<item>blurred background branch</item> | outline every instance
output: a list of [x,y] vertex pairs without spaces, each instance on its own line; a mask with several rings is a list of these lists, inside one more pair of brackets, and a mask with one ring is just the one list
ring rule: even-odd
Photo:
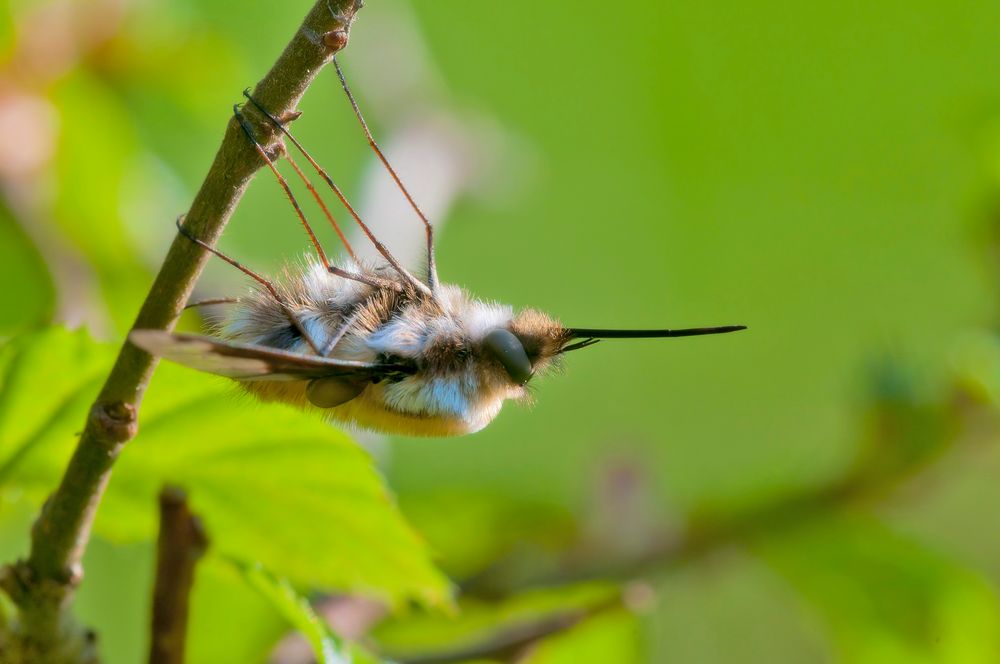
[[518,661],[542,640],[570,629],[584,621],[618,609],[626,608],[629,589],[625,589],[619,594],[614,594],[608,598],[585,608],[554,613],[532,622],[528,622],[500,628],[486,640],[464,648],[430,654],[398,659],[400,664],[454,664],[473,660],[510,661]]
[[[600,533],[552,558],[534,559],[530,553],[503,558],[461,584],[464,593],[486,597],[502,597],[527,589],[598,580],[639,580],[688,563],[731,545],[752,546],[757,539],[819,520],[838,510],[868,509],[907,481],[913,480],[964,437],[964,447],[985,443],[998,431],[998,415],[990,405],[957,384],[941,402],[931,402],[909,392],[900,368],[888,363],[878,367],[877,391],[868,413],[868,436],[859,444],[857,457],[843,476],[817,486],[805,487],[740,513],[719,515],[693,513],[681,533],[665,534],[662,524],[643,524],[644,531],[651,536],[639,551],[622,558],[606,548],[617,541],[613,533]],[[626,521],[631,515],[622,512],[616,517]]]
[[157,561],[152,603],[152,615],[149,664],[183,664],[186,660],[186,641],[189,611],[189,599],[194,580],[195,566],[207,549],[209,542],[200,519],[191,512],[185,493],[177,487],[163,487],[159,497],[160,528],[157,543]]
[[[868,512],[890,502],[916,484],[951,451],[973,452],[990,442],[1000,429],[1000,413],[976,391],[959,381],[938,398],[927,398],[912,391],[903,369],[888,361],[878,364],[873,377],[874,393],[866,415],[866,434],[844,476],[735,513],[693,513],[688,519],[688,525],[672,535],[667,524],[647,521],[634,523],[638,513],[634,508],[616,512],[612,521],[602,522],[610,530],[584,531],[584,538],[551,552],[522,545],[461,582],[460,602],[479,611],[494,611],[492,627],[480,631],[458,650],[395,641],[393,620],[373,628],[376,641],[387,635],[387,655],[400,662],[425,664],[481,660],[521,662],[535,642],[564,632],[600,614],[617,608],[639,613],[648,612],[656,592],[649,585],[673,570],[694,565],[724,550],[738,548],[753,552],[763,545],[791,533],[836,519],[837,514]],[[510,616],[504,606],[522,595],[542,592],[564,594],[592,584],[615,584],[618,589],[576,610],[543,612],[525,617]],[[625,472],[620,461],[607,467],[618,478],[611,482],[615,493],[603,495],[613,510],[621,506],[621,495],[643,491],[623,484],[643,482],[641,466]],[[644,541],[623,555],[620,545],[622,527],[645,533]],[[354,622],[341,611],[329,615],[335,627]],[[597,496],[608,483],[601,481],[594,491]],[[283,664],[294,664],[301,660],[277,658]],[[370,613],[364,605],[354,605],[359,612]]]

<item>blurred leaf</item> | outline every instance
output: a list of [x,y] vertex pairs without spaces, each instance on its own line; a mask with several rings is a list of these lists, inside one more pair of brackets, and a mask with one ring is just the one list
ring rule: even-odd
[[7,335],[44,321],[50,317],[54,306],[55,292],[48,270],[37,250],[18,225],[5,205],[0,205],[0,283],[18,286],[4,288],[4,306],[0,308],[0,335]]
[[[108,664],[130,664],[141,661],[146,657],[153,569],[155,565],[155,543],[151,541],[127,544],[112,543],[98,536],[91,539],[84,558],[86,581],[80,587],[74,605],[74,611],[82,623],[98,632],[102,662]],[[254,590],[250,588],[232,566],[216,557],[209,556],[198,563],[191,599],[187,649],[188,661],[193,663],[236,664],[265,661],[267,654],[287,629],[285,620]],[[30,519],[22,527],[22,539],[28,534]],[[6,533],[0,532],[0,543]]]
[[[102,661],[108,664],[131,664],[142,661],[147,656],[152,574],[155,567],[155,543],[114,544],[96,536],[90,542],[84,561],[86,580],[80,588],[73,608],[80,620],[98,632]],[[191,595],[187,645],[187,661],[197,664],[245,664],[249,662],[264,662],[277,641],[287,632],[287,621],[255,590],[249,587],[243,578],[228,562],[209,555],[199,562]]]
[[349,664],[352,659],[343,642],[315,612],[306,598],[299,595],[287,580],[277,578],[263,569],[259,564],[233,561],[247,583],[262,595],[290,624],[308,639],[319,664]]
[[[114,540],[152,540],[156,533],[155,493],[164,483],[176,483],[189,489],[194,510],[201,515],[213,537],[213,552],[256,561],[304,587],[332,588],[369,594],[397,605],[411,598],[429,606],[448,603],[448,582],[431,564],[426,548],[401,517],[365,452],[341,433],[313,417],[284,406],[240,403],[227,382],[171,365],[163,365],[149,388],[140,418],[140,433],[120,457],[94,531]],[[20,487],[39,497],[57,481],[111,356],[111,348],[93,344],[84,334],[50,330],[11,342],[0,355],[0,474],[7,487]]]
[[889,357],[883,357],[873,366],[874,392],[867,414],[868,433],[857,452],[852,475],[861,478],[874,478],[876,482],[890,487],[892,478],[909,476],[941,455],[955,439],[959,423],[949,402],[938,395],[934,399],[920,392],[918,380],[899,362]]
[[517,634],[527,627],[565,616],[573,616],[615,600],[621,591],[614,585],[595,583],[571,587],[526,592],[495,603],[462,598],[459,603],[459,611],[454,615],[408,615],[398,619],[389,619],[378,625],[373,634],[381,649],[393,657],[401,659],[417,659],[434,654],[465,652],[510,634]]
[[151,617],[151,598],[155,565],[155,542],[145,542],[126,545],[113,544],[100,537],[93,537],[88,544],[83,561],[86,578],[75,596],[73,610],[81,622],[98,633],[101,661],[105,664],[127,664],[144,661],[147,656],[149,628]]
[[[200,183],[222,137],[222,131],[231,114],[232,104],[241,100],[239,90],[253,80],[246,60],[238,50],[239,44],[230,43],[215,27],[202,22],[192,11],[178,11],[177,4],[141,3],[130,8],[126,24],[91,60],[90,64],[95,68],[130,118],[144,147],[170,166],[170,179],[181,205],[185,205]],[[140,219],[125,219],[141,241],[162,240],[157,235],[142,231]],[[184,208],[158,210],[160,214],[175,214]],[[188,187],[177,187],[179,179]]]
[[[119,328],[124,330],[131,321],[148,285],[150,274],[138,257],[122,219],[122,203],[125,183],[143,151],[130,117],[121,103],[100,80],[84,70],[77,70],[62,80],[52,91],[52,102],[59,108],[61,128],[55,166],[57,184],[54,216],[61,230],[86,256],[99,278],[108,308]],[[162,217],[142,220],[143,225],[158,224],[170,226],[176,211],[162,211]]]
[[0,560],[6,561],[14,559],[26,553],[29,540],[30,529],[36,514],[36,507],[19,496],[11,496],[9,492],[0,491]]
[[141,432],[128,453],[121,459],[97,528],[126,537],[151,537],[155,527],[150,510],[136,511],[135,505],[151,505],[155,487],[171,481],[189,489],[194,510],[201,515],[213,537],[213,551],[261,561],[269,569],[304,587],[334,588],[373,594],[393,603],[411,597],[429,605],[447,602],[447,582],[431,564],[425,547],[404,522],[386,492],[366,453],[340,432],[312,416],[285,406],[239,403],[229,382],[172,365],[162,366],[150,389],[140,422]]
[[0,0],[0,57],[6,58],[14,43],[16,36],[12,10],[9,0]]
[[512,498],[475,491],[442,490],[437,492],[408,496],[401,504],[404,514],[425,537],[446,572],[453,578],[465,579],[484,569],[491,563],[514,550],[531,546],[550,551],[562,550],[569,546],[577,535],[577,528],[570,513],[541,503],[516,500]]
[[[211,25],[224,37],[234,44],[253,44],[253,47],[244,47],[241,57],[249,62],[253,71],[264,71],[273,63],[284,47],[290,35],[294,33],[301,21],[301,15],[309,5],[301,3],[295,5],[299,10],[277,12],[266,6],[257,6],[234,12],[232,0],[199,0],[191,5],[196,9],[203,25]],[[262,19],[266,22],[266,27],[261,23]]]
[[625,610],[618,610],[610,613],[593,617],[560,634],[548,638],[538,644],[519,664],[603,664],[613,662],[617,664],[638,664],[647,661],[640,645],[640,631],[637,617]]
[[790,584],[763,561],[737,547],[728,547],[697,562],[678,567],[663,575],[657,589],[662,600],[646,622],[645,646],[650,649],[650,662],[745,663],[831,663],[839,661],[833,657],[827,628]]
[[818,523],[772,540],[760,542],[757,548],[817,609],[830,623],[845,661],[864,663],[960,662],[964,664],[995,662],[1000,658],[1000,611],[995,593],[982,579],[867,519],[843,517]]
[[69,457],[88,408],[95,397],[113,356],[112,348],[96,345],[84,331],[72,332],[53,328],[13,339],[0,349],[0,491],[6,492],[17,486],[37,497],[50,490],[60,471],[63,461]]
[[236,664],[267,661],[267,655],[288,630],[286,621],[265,598],[249,586],[231,564],[217,556],[208,555],[198,564],[191,602],[191,621],[189,627],[188,660],[193,663]]
[[959,384],[969,396],[994,406],[1000,406],[1000,340],[995,333],[984,330],[968,332],[956,341],[952,354],[951,362]]

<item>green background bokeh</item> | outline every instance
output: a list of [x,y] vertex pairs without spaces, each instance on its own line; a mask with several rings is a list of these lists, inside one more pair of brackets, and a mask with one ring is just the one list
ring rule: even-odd
[[[565,373],[538,382],[531,407],[508,405],[492,426],[473,436],[441,440],[395,439],[383,450],[384,470],[404,506],[431,494],[469,492],[581,514],[594,507],[604,468],[623,459],[641,469],[651,512],[668,521],[700,510],[735,511],[836,477],[852,464],[863,442],[873,369],[888,359],[910,366],[914,391],[936,395],[972,333],[995,321],[996,294],[984,244],[1000,180],[1000,5],[994,2],[756,3],[569,3],[370,0],[351,35],[371,58],[386,35],[364,19],[368,10],[413,16],[444,84],[426,95],[493,118],[525,148],[523,182],[502,200],[459,199],[438,239],[439,274],[483,297],[550,311],[567,324],[596,327],[678,327],[746,323],[750,331],[726,337],[605,343],[567,358]],[[52,83],[45,93],[60,113],[62,133],[52,172],[54,226],[93,264],[111,314],[106,336],[117,338],[131,318],[173,231],[173,217],[186,207],[210,161],[233,102],[270,66],[310,3],[148,2],[132,11],[109,46]],[[987,448],[936,468],[933,481],[878,509],[879,525],[832,525],[755,544],[758,556],[731,549],[665,576],[659,606],[643,631],[650,662],[976,661],[971,654],[920,646],[927,634],[917,634],[912,650],[887,644],[879,606],[869,616],[837,593],[866,578],[806,571],[797,564],[854,543],[877,585],[893,572],[886,615],[904,614],[909,590],[918,587],[947,620],[985,623],[975,638],[1000,639],[993,603],[1000,576],[998,452]],[[324,72],[302,102],[297,132],[349,191],[357,193],[371,157],[330,72]],[[261,177],[253,185],[222,240],[225,250],[261,270],[274,269],[303,252],[305,239],[275,184]],[[910,554],[941,578],[906,574]],[[206,281],[235,283],[224,265],[211,265]],[[369,107],[377,135],[385,117],[406,112]],[[26,242],[18,231],[2,229],[6,250]],[[39,275],[36,300],[51,300],[52,283]],[[349,76],[360,69],[350,48],[341,57]],[[125,554],[99,543],[100,561]],[[36,271],[32,250],[15,250]]]

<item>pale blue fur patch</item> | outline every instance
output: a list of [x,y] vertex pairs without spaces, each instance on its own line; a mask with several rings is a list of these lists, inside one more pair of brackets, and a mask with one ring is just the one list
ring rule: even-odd
[[429,411],[441,414],[450,414],[465,420],[468,416],[470,411],[469,400],[460,383],[464,381],[449,378],[437,378],[428,382],[421,391],[427,396],[430,403]]
[[425,346],[429,327],[422,321],[404,316],[389,322],[373,333],[366,339],[366,345],[375,352],[413,358],[418,357]]
[[449,287],[451,291],[446,293],[449,297],[450,313],[430,319],[405,311],[369,336],[366,343],[374,352],[413,358],[419,357],[427,347],[435,343],[436,339],[459,337],[470,343],[478,343],[490,330],[506,327],[514,314],[510,307],[468,298],[460,289]]
[[468,419],[472,410],[469,395],[475,395],[474,391],[467,391],[470,386],[463,384],[469,382],[460,375],[452,377],[439,377],[428,380],[417,378],[408,378],[388,387],[385,392],[385,398],[387,405],[397,411],[417,414],[436,415]]

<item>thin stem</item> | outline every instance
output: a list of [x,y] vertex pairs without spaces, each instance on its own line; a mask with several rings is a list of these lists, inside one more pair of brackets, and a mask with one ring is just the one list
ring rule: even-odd
[[[136,435],[138,409],[158,359],[126,341],[89,415],[77,446],[60,483],[43,508],[33,528],[29,557],[0,571],[0,584],[19,608],[18,632],[14,635],[19,661],[57,664],[91,661],[93,637],[74,623],[69,613],[73,592],[82,577],[81,560],[97,510],[114,463],[124,444]],[[323,35],[338,29],[346,34],[361,3],[357,0],[318,0],[275,64],[254,89],[254,97],[279,114],[290,114],[320,69],[328,63],[336,49],[324,43]],[[214,245],[256,171],[265,165],[234,118],[228,124],[219,151],[186,217],[187,230],[210,245]],[[138,315],[132,329],[172,329],[210,255],[206,250],[180,235],[174,241]],[[273,145],[277,131],[265,120],[256,127],[261,144]]]
[[[945,407],[931,410],[921,402],[902,403],[877,400],[870,415],[875,423],[874,447],[862,447],[854,464],[843,473],[815,486],[804,487],[737,514],[692,519],[684,533],[652,533],[644,547],[625,556],[613,555],[584,541],[560,555],[538,559],[530,554],[514,553],[460,584],[463,594],[491,598],[506,597],[528,589],[559,587],[587,581],[633,581],[661,574],[733,545],[750,544],[774,533],[789,532],[806,524],[815,523],[839,511],[885,498],[904,482],[916,478],[944,453],[960,444],[968,448],[978,443],[984,429],[972,425],[986,415],[989,407],[971,401],[960,387],[943,399]],[[916,455],[910,438],[917,427],[926,434]],[[878,455],[876,463],[869,455]]]
[[546,638],[566,631],[589,619],[618,610],[624,610],[629,608],[626,600],[620,595],[616,595],[593,606],[545,616],[537,620],[515,625],[501,630],[482,641],[459,647],[453,650],[426,654],[420,656],[397,658],[399,664],[455,664],[472,660],[511,661],[520,661],[536,645]]
[[185,660],[185,647],[188,621],[190,592],[194,581],[195,566],[207,549],[209,542],[199,519],[190,511],[185,493],[181,490],[173,487],[164,487],[159,496],[160,522],[156,573],[152,604],[151,638],[149,664],[182,664]]

